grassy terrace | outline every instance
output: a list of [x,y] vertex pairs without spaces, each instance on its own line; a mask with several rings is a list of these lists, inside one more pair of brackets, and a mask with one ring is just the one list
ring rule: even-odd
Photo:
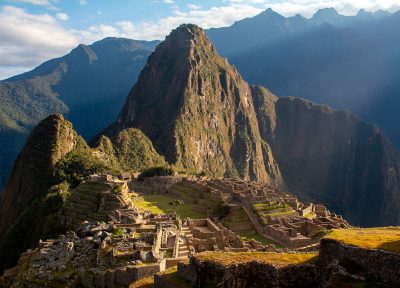
[[264,203],[254,204],[253,207],[254,212],[261,218],[264,218],[268,216],[276,216],[288,214],[293,213],[294,211],[290,206],[284,203],[279,202],[275,201],[271,201],[273,202],[268,202]]
[[[156,214],[163,214],[163,213],[167,214],[173,212],[173,207],[169,203],[177,198],[165,195],[140,195],[142,199],[133,202],[133,204],[139,208],[144,210],[148,210]],[[176,212],[182,217],[187,217],[196,219],[205,218],[206,215],[193,210],[190,204],[185,203],[180,205]]]
[[273,265],[281,266],[294,265],[309,263],[313,263],[318,260],[318,255],[314,253],[298,253],[294,254],[290,253],[283,253],[261,252],[204,252],[197,255],[196,254],[196,258],[202,261],[208,261],[220,264],[227,266],[235,264],[242,263],[257,261]]
[[370,249],[380,249],[400,253],[400,227],[384,227],[380,228],[359,228],[347,229],[333,230],[323,238],[333,239],[338,241],[344,244]]
[[239,233],[239,237],[240,236],[242,240],[249,241],[252,239],[253,239],[265,245],[271,244],[275,245],[276,248],[282,248],[286,247],[276,242],[261,235],[257,233],[249,234],[243,234]]
[[[169,283],[171,284],[171,287],[182,288],[188,288],[192,287],[189,282],[178,275],[177,270],[177,266],[170,268],[158,274],[161,277]],[[154,287],[154,277],[152,276],[137,281],[129,286],[131,288],[147,288]]]

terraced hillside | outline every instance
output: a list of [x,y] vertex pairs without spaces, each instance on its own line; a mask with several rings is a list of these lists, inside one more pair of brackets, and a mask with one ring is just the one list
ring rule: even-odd
[[102,181],[86,181],[80,185],[71,192],[71,196],[66,205],[65,211],[66,215],[67,226],[72,227],[76,227],[83,221],[108,221],[108,214],[112,211],[129,206],[131,202],[126,185],[123,182],[114,184]]

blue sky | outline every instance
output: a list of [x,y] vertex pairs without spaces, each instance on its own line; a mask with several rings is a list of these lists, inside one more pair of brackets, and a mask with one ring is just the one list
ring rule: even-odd
[[215,1],[205,0],[201,1],[171,0],[0,0],[0,80],[33,68],[46,60],[64,55],[80,43],[89,44],[109,36],[123,37],[143,40],[162,39],[174,28],[182,23],[194,23],[204,28],[231,26],[235,21],[248,17],[252,17],[269,7],[287,17],[298,13],[310,18],[319,8],[335,7],[340,13],[347,15],[355,14],[361,8],[371,11],[382,9],[393,12],[400,9],[400,0],[219,0]]

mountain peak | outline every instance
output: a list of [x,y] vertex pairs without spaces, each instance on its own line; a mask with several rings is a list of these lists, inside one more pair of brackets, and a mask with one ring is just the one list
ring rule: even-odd
[[280,14],[276,12],[271,8],[269,8],[265,10],[260,14],[269,15],[273,15]]
[[[169,163],[188,171],[203,171],[211,176],[234,176],[271,183],[282,183],[280,172],[272,157],[268,156],[269,148],[259,141],[260,136],[251,94],[253,93],[252,89],[242,78],[234,67],[230,65],[227,60],[219,56],[203,30],[195,25],[185,24],[172,31],[151,55],[136,84],[131,91],[118,119],[110,128],[106,134],[115,135],[125,128],[138,128],[151,140],[157,151],[164,155]],[[271,167],[267,172],[266,167]]]
[[98,59],[96,54],[90,46],[82,44],[79,44],[78,46],[71,51],[69,55],[70,55],[78,61],[87,61],[90,63],[92,63]]
[[320,9],[313,15],[312,19],[319,21],[323,20],[324,21],[334,19],[340,16],[341,16],[337,11],[335,8],[331,7],[332,8],[326,8]]
[[189,41],[202,38],[207,38],[207,37],[203,29],[202,29],[196,25],[192,24],[182,24],[182,25],[171,31],[171,32],[166,38],[165,42],[173,42],[178,43],[181,45],[185,43],[188,44],[192,44],[194,43]]
[[373,13],[365,10],[366,9],[360,9],[357,14],[356,17],[363,17],[361,18],[372,17],[373,15]]

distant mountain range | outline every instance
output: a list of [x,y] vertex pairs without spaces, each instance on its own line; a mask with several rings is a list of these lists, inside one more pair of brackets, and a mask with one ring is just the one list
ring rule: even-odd
[[285,17],[269,9],[254,17],[238,21],[230,27],[207,30],[208,35],[221,55],[225,56],[234,64],[245,79],[251,83],[264,85],[280,96],[298,96],[339,109],[347,109],[362,118],[379,126],[389,137],[396,146],[400,147],[400,96],[400,19],[400,12],[392,14],[384,11],[378,11],[373,13],[360,10],[356,16],[342,16],[334,8],[320,9],[312,18],[308,19],[301,16]]
[[67,118],[73,122],[76,130],[88,140],[116,118],[126,96],[146,62],[147,58],[160,41],[140,41],[118,38],[107,38],[90,45],[80,45],[71,51],[68,55],[47,61],[33,70],[0,82],[0,97],[2,105],[0,107],[0,190],[4,187],[12,165],[33,126],[50,114],[58,112],[65,114]]

